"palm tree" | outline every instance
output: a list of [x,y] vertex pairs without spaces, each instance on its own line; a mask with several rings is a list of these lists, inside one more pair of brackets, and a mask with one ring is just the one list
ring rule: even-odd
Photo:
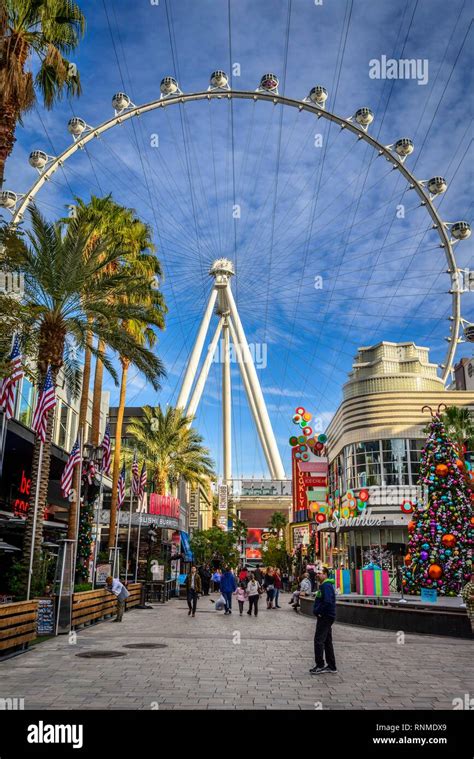
[[464,461],[464,444],[467,445],[468,450],[473,450],[474,444],[474,422],[468,407],[448,406],[442,414],[441,417],[448,435],[455,444],[460,458]]
[[[90,332],[101,338],[119,355],[127,355],[150,380],[155,388],[159,387],[158,378],[162,370],[160,361],[145,347],[139,344],[129,332],[114,328],[119,320],[125,318],[159,326],[161,322],[154,309],[148,306],[150,284],[147,277],[132,275],[126,270],[114,271],[110,264],[117,258],[116,250],[108,250],[108,240],[104,238],[91,245],[89,231],[77,221],[49,223],[34,206],[31,211],[31,228],[22,239],[17,237],[13,245],[11,237],[4,238],[3,266],[23,273],[25,289],[23,302],[31,316],[29,327],[31,341],[36,345],[35,360],[38,381],[42,383],[49,365],[55,382],[64,362],[66,342],[71,339],[81,348],[85,347]],[[31,482],[31,493],[36,493],[36,482],[40,481],[38,519],[34,550],[34,575],[38,568],[42,539],[42,517],[46,501],[49,476],[53,414],[49,413],[41,470],[38,471],[40,445],[37,437],[34,447]],[[33,509],[29,508],[26,525],[24,543],[23,579],[26,585],[27,564],[32,542]],[[75,538],[76,515],[71,503],[68,536]],[[115,379],[116,373],[111,361],[104,356],[104,363]],[[89,285],[100,277],[100,288]]]
[[280,531],[285,529],[288,523],[288,519],[287,519],[286,515],[280,512],[274,512],[271,517],[268,524],[270,530],[278,534],[280,533]]
[[155,407],[145,406],[143,417],[132,421],[128,428],[129,433],[135,444],[137,451],[143,455],[156,490],[160,494],[165,495],[168,489],[175,489],[181,476],[192,485],[205,484],[214,477],[214,465],[208,450],[203,444],[203,438],[190,424],[191,420],[179,409],[168,406],[165,412],[159,405]]
[[[13,148],[15,140],[15,129],[23,114],[34,106],[37,100],[37,92],[41,95],[45,106],[49,109],[65,92],[69,95],[79,95],[81,91],[79,76],[76,67],[69,62],[65,56],[76,49],[85,29],[85,19],[78,5],[71,0],[2,0],[0,11],[0,36],[2,43],[0,62],[0,189],[3,183],[5,163]],[[25,68],[30,54],[35,62],[36,75]]]

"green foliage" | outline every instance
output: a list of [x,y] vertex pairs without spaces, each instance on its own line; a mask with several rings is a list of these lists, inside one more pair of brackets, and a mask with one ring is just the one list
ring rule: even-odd
[[270,537],[265,543],[264,549],[262,554],[263,558],[262,560],[266,567],[267,566],[278,568],[282,571],[288,570],[289,558],[286,548],[285,540],[277,537]]
[[92,584],[90,583],[82,582],[84,583],[75,583],[74,587],[74,591],[75,593],[88,591],[93,589],[92,588]]
[[288,523],[288,519],[287,519],[286,515],[280,512],[274,512],[270,518],[268,525],[269,529],[277,533],[285,529]]
[[474,450],[474,421],[469,409],[466,407],[448,406],[440,416],[449,437],[456,446],[460,455],[462,456],[463,446],[465,443],[469,451]]
[[235,532],[232,531],[226,532],[217,527],[213,527],[207,530],[195,531],[191,539],[191,547],[197,564],[210,563],[213,558],[219,559],[223,565],[229,564],[234,567],[239,563],[239,552],[236,547],[237,539]]

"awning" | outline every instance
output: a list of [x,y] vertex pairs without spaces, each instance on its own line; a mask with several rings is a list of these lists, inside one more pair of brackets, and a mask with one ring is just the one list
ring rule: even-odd
[[185,561],[194,561],[194,556],[190,544],[189,537],[188,533],[181,531],[181,540],[183,551]]

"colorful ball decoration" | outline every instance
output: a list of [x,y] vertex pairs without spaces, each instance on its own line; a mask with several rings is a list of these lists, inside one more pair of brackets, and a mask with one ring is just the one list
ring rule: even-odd
[[312,417],[311,413],[307,412],[306,411],[303,415],[303,419],[304,417],[305,421],[310,422],[312,418]]
[[414,510],[414,505],[412,501],[408,499],[406,499],[400,504],[400,509],[403,513],[408,514],[413,512]]
[[448,465],[444,464],[438,464],[435,469],[437,475],[441,477],[446,477],[449,471]]
[[303,416],[306,412],[305,408],[303,407],[298,407],[295,409],[295,413],[298,415]]
[[295,436],[291,436],[289,439],[289,445],[293,447],[297,446],[298,444],[298,438]]
[[461,459],[457,459],[456,461],[456,465],[460,471],[463,471],[464,469],[464,464],[462,460]]
[[323,450],[324,448],[324,444],[318,441],[318,443],[317,441],[314,447],[319,452]]
[[325,444],[327,441],[327,437],[325,434],[322,434],[318,435],[318,441],[323,444]]
[[295,458],[299,460],[300,459],[302,458],[302,455],[298,450],[295,454]]
[[365,510],[367,506],[367,502],[366,502],[359,499],[357,501],[357,509],[360,513],[361,512]]
[[298,424],[301,422],[302,418],[300,414],[295,414],[293,417],[293,423]]
[[354,510],[355,510],[357,505],[357,501],[353,491],[349,490],[346,494],[346,499],[349,509]]
[[456,538],[453,534],[449,533],[445,533],[442,538],[441,541],[444,547],[448,549],[453,549],[456,544]]
[[301,453],[303,453],[307,451],[307,446],[305,445],[299,445],[298,447],[298,451]]
[[409,533],[413,533],[416,527],[416,521],[412,520],[407,525]]
[[304,429],[303,434],[306,436],[311,436],[313,431],[312,432],[312,428],[308,426],[307,425]]
[[443,573],[442,567],[434,563],[429,566],[428,571],[429,578],[432,580],[436,580],[436,581],[440,579]]
[[345,506],[341,508],[340,513],[341,517],[346,519],[350,517],[350,509],[346,506]]
[[302,429],[303,428],[307,427],[308,423],[303,419],[301,419],[299,423],[299,425]]
[[404,562],[406,566],[409,566],[411,564],[412,558],[410,554],[408,553],[407,553],[404,558]]
[[325,514],[321,513],[318,513],[316,516],[316,522],[320,523],[324,523],[326,521],[326,517]]
[[312,437],[307,440],[308,447],[309,445],[311,448],[315,446],[316,441],[314,437],[313,439]]
[[306,444],[306,438],[302,435],[297,438],[299,444]]
[[362,489],[361,491],[360,489],[358,496],[359,500],[363,502],[367,502],[369,499],[369,491],[366,489]]
[[302,461],[306,461],[305,462],[309,461],[310,455],[309,457],[309,453],[305,452],[306,453],[302,453],[301,456]]

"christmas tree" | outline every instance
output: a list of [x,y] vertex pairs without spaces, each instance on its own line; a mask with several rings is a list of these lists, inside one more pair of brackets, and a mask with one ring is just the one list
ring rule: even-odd
[[411,594],[419,594],[422,587],[436,589],[441,595],[456,596],[470,577],[474,536],[474,519],[472,515],[472,493],[463,455],[448,437],[439,414],[433,414],[429,429],[429,435],[421,456],[419,483],[423,496],[422,501],[417,503],[408,526],[410,536],[403,583],[406,591]]

